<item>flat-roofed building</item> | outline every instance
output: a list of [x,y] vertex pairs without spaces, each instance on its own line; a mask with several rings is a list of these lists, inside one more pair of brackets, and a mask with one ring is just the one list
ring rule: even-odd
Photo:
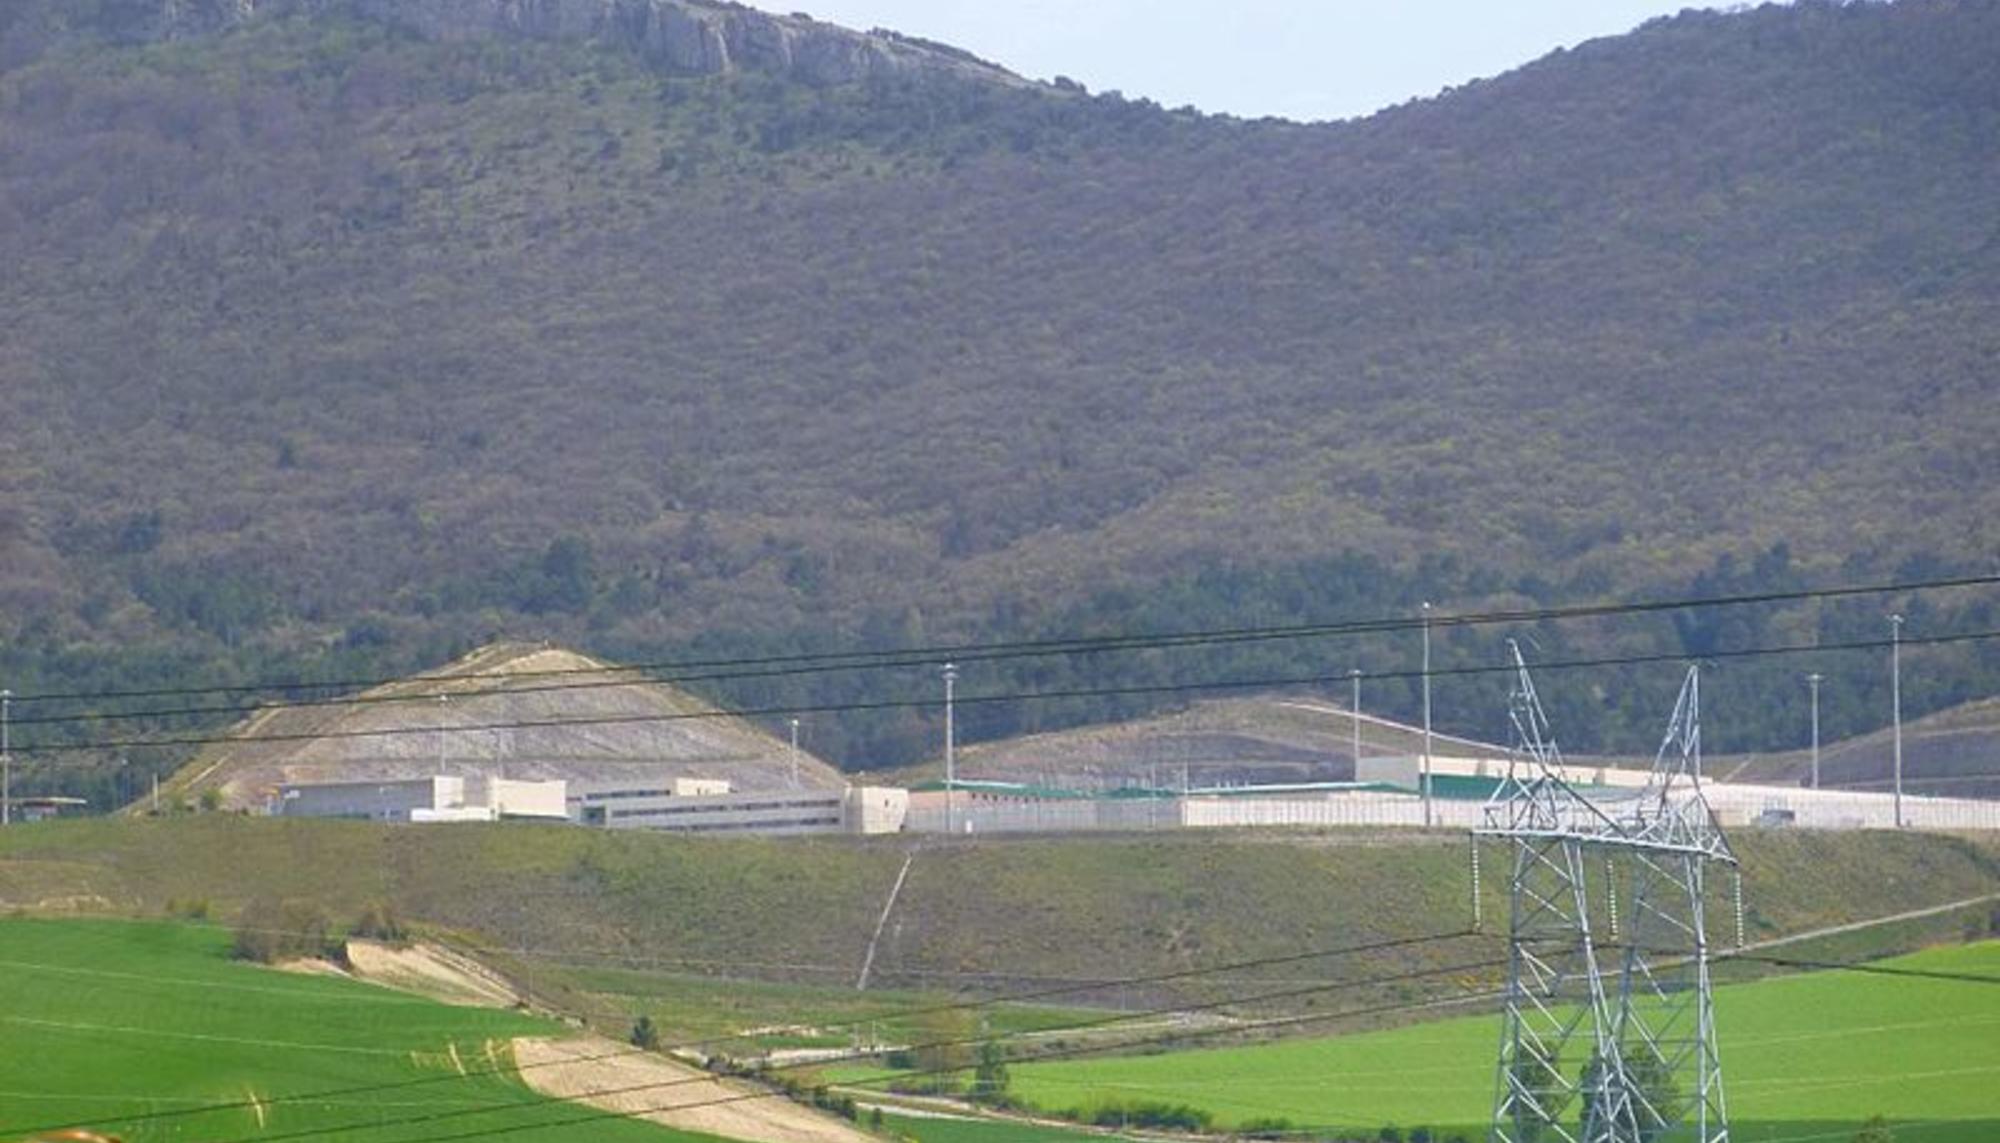
[[277,811],[284,816],[332,818],[397,822],[493,821],[505,819],[563,820],[567,817],[564,781],[519,781],[481,776],[435,775],[423,778],[376,781],[291,784],[281,787]]
[[577,791],[570,797],[571,817],[584,824],[609,828],[646,829],[709,834],[792,835],[824,833],[872,834],[900,831],[908,805],[908,791],[887,787],[815,788],[733,792],[678,792],[678,782],[659,786],[590,788]]

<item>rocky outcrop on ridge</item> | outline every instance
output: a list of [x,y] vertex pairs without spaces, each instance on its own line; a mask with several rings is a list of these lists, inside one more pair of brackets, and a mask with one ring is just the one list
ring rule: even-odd
[[345,15],[393,26],[427,39],[450,41],[494,37],[585,42],[633,53],[661,72],[694,76],[750,71],[779,74],[814,84],[831,85],[883,78],[952,76],[1020,86],[1029,82],[966,52],[884,31],[862,33],[798,14],[778,15],[719,0],[109,0],[99,5],[75,6],[61,0],[32,0],[0,17],[0,63],[30,57],[49,46],[79,36],[134,43],[201,37],[226,32],[260,18],[282,15]]

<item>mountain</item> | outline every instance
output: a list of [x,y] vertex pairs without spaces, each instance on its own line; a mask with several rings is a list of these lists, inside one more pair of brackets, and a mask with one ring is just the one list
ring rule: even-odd
[[[344,696],[261,711],[231,729],[224,740],[207,747],[160,789],[164,800],[193,802],[212,789],[221,808],[266,807],[286,782],[396,781],[442,774],[496,776],[519,780],[615,781],[690,778],[728,780],[737,790],[785,789],[793,773],[789,745],[738,718],[715,716],[714,708],[684,693],[574,652],[537,645],[498,645],[479,649],[438,670]],[[802,786],[837,789],[845,783],[837,771],[801,750],[796,772]],[[570,720],[589,720],[589,726],[551,725]]]
[[[1318,125],[1224,119],[1019,79],[946,48],[693,1],[33,0],[0,16],[0,424],[0,670],[19,693],[306,672],[330,654],[410,660],[416,647],[544,637],[627,658],[929,642],[1376,615],[1434,598],[1461,606],[1908,577],[1991,566],[2000,511],[2000,234],[1992,207],[2000,129],[2000,8],[1967,0],[1792,5],[1682,14],[1366,120]],[[1880,625],[1814,606],[1581,633],[1585,650],[1703,655],[1730,639]],[[920,757],[934,714],[857,717],[829,749],[846,764]],[[2000,657],[1980,644],[1912,699],[1914,713],[2000,690]],[[1658,718],[1611,679],[1570,733],[1577,747]],[[1147,709],[1137,701],[970,723],[992,737]],[[1741,748],[1798,744],[1804,720],[1745,700]],[[1829,718],[1879,726],[1874,682],[1832,694]],[[1937,629],[1991,615],[1992,600],[1959,596],[1932,609]],[[1114,683],[1159,673],[1103,660],[1063,670]],[[669,25],[728,49],[687,64]],[[845,680],[831,698],[883,695]],[[1289,674],[1328,655],[1298,647]]]

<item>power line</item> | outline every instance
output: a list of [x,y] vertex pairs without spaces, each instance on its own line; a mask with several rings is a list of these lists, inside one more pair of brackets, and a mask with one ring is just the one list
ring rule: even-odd
[[[762,707],[744,709],[519,720],[451,726],[437,725],[243,735],[205,734],[17,747],[16,753],[44,755],[155,747],[277,743],[501,731],[649,724],[767,716],[853,713],[931,708],[937,704],[930,698]],[[1314,675],[1221,680],[958,696],[958,705],[983,705],[1090,698],[1105,698],[1225,690],[1258,690],[1345,682],[1347,675]],[[1538,671],[1597,668],[1697,661],[1711,662],[1760,657],[1882,649],[1891,646],[1891,639],[1876,638],[1828,644],[1799,644],[1712,651],[1696,656],[1670,652],[1541,662],[1535,666]],[[1979,631],[1900,639],[1904,647],[1986,641],[2000,638],[2000,630]],[[1495,665],[1434,668],[1429,674],[1434,678],[1510,674],[1512,667]],[[1404,670],[1370,675],[1375,680],[1419,679],[1421,672]],[[658,764],[659,759],[604,759],[592,762]]]
[[[851,980],[854,967],[815,963],[757,961],[738,958],[667,957],[593,948],[559,949],[482,942],[462,949],[443,947],[468,954],[517,957],[541,966],[638,973],[651,972],[704,979],[742,979],[704,970],[723,968],[832,975]],[[1175,979],[1210,976],[1376,950],[1376,945],[1329,949],[1175,972],[1156,977],[1079,976],[903,967],[877,969],[876,976],[976,982],[1074,986],[1037,991],[1005,994],[975,1003],[1002,1006],[1062,995],[1170,982]],[[55,973],[157,982],[158,977],[0,959],[0,968],[40,969]],[[173,923],[191,928],[240,933],[297,936],[296,930],[177,919]],[[930,1010],[889,1010],[863,1019],[821,1026],[835,1029],[907,1018]],[[1456,933],[1389,941],[1386,947],[1471,936],[1472,930]],[[202,986],[239,991],[278,992],[282,990],[256,986],[201,982]],[[1307,979],[1287,978],[1278,980],[1243,978],[1228,983],[1311,983]],[[95,916],[92,921],[157,924],[153,919]],[[417,997],[390,996],[379,998],[382,1003],[424,1004],[431,1002]],[[740,1035],[678,1045],[686,1049],[745,1038]],[[513,893],[515,899],[572,896],[560,892]],[[890,991],[920,991],[906,987]]]
[[[1473,937],[1471,930],[1379,940],[1379,941],[1103,981],[1082,982],[972,1001],[926,1006],[825,1025],[830,1030],[852,1029],[890,1020],[1024,1003],[1101,989],[1152,985],[1246,970],[1410,948]],[[125,1125],[313,1100],[409,1089],[488,1075],[503,1075],[533,1067],[592,1062],[645,1054],[648,1050],[635,1047],[536,1065],[466,1069],[462,1072],[386,1083],[206,1104],[115,1119],[106,1118],[37,1126],[8,1128],[9,1133],[36,1133],[108,1124]],[[738,1034],[684,1042],[660,1050],[667,1052],[697,1050],[744,1039]],[[1038,1029],[1036,1035],[1065,1029]],[[1189,1010],[1179,1007],[1165,1012]]]
[[[1031,1064],[1100,1053],[1193,1042],[1308,1025],[1459,1005],[1498,998],[1500,991],[1462,989],[1463,995],[1391,1003],[1327,1013],[1316,1013],[1252,1020],[1210,1029],[1180,1030],[1108,1044],[1084,1044],[1048,1049],[1027,1057],[1009,1059],[1009,1063]],[[423,1136],[406,1143],[436,1143],[617,1118],[689,1110],[779,1096],[785,1092],[772,1091],[747,1093],[700,1102],[656,1107],[633,1111],[596,1111],[566,1119],[440,1136]],[[967,1064],[906,1071],[891,1076],[859,1078],[842,1085],[821,1084],[807,1090],[823,1093],[835,1086],[859,1087],[924,1077],[949,1075],[971,1070],[977,1065]],[[253,1143],[244,1139],[230,1143]]]
[[[930,666],[942,660],[972,661],[1420,630],[1423,618],[1393,617],[1312,624],[1260,626],[1169,633],[1006,641],[867,651],[822,652],[517,671],[477,672],[448,676],[430,675],[318,681],[272,681],[246,684],[85,692],[53,692],[15,696],[17,702],[92,701],[140,697],[166,697],[270,691],[370,688],[401,682],[451,682],[488,679],[507,680],[613,674],[669,675],[653,681],[680,682],[754,675],[676,676],[679,671],[765,667],[800,668],[772,674]],[[1560,620],[1949,589],[2000,584],[2000,574],[1915,581],[1616,603],[1432,614],[1432,627],[1462,627]],[[643,678],[590,685],[613,686],[648,681]],[[184,713],[208,713],[241,708],[207,708]]]
[[[1250,1032],[1437,1006],[1444,1003],[1467,1003],[1501,996],[1497,990],[1474,993],[1469,990],[1464,997],[1442,1000],[1409,1001],[1335,1013],[1316,1013],[1247,1021],[1220,1028],[1185,1030],[1113,1044],[1089,1044],[1050,1050],[1030,1057],[1009,1059],[1008,1063],[1035,1063],[1060,1058],[1226,1036],[1239,1036]],[[662,1106],[634,1111],[599,1111],[561,1120],[437,1136],[423,1136],[406,1143],[447,1143],[461,1139],[484,1138],[527,1130],[666,1112],[676,1112],[785,1094],[781,1092],[756,1092],[695,1103]],[[2000,977],[1842,962],[1815,962],[1784,958],[1755,957],[1747,954],[1730,959],[1751,959],[1838,971],[1853,971],[1963,983],[2000,984]],[[977,1065],[966,1064],[905,1072],[885,1077],[864,1077],[843,1085],[853,1087],[968,1071]],[[580,1094],[566,1098],[578,1100],[625,1093],[625,1089]],[[445,1118],[461,1114],[489,1114],[495,1109],[487,1108],[439,1116]],[[823,1093],[833,1085],[823,1083],[809,1090]],[[264,1143],[293,1137],[264,1137]],[[1505,960],[1484,962],[1488,967],[1503,964]],[[252,1138],[229,1143],[258,1143]],[[325,1132],[303,1132],[301,1136]]]
[[[1498,958],[1347,981],[1328,982],[1227,1000],[1125,1013],[1090,1021],[1007,1034],[934,1041],[908,1046],[909,1051],[971,1046],[985,1041],[1062,1035],[1146,1019],[1259,1003],[1496,967],[1506,962]],[[1357,954],[1459,939],[1477,934],[1465,931],[1405,938],[1127,979],[905,1011],[902,1018],[944,1011],[971,1010],[1104,986],[1161,982],[1291,962]],[[1010,1062],[1026,1062],[1267,1030],[1274,1028],[1491,998],[1499,993],[1490,991],[1452,1001],[1424,1000],[1335,1013],[1317,1013],[1238,1022],[1205,1030],[1178,1030],[1155,1037],[1053,1050]],[[267,1143],[347,1131],[408,1125],[514,1109],[718,1081],[721,1077],[705,1074],[496,1106],[486,1105],[398,1119],[253,1137],[239,1143]],[[562,1064],[575,1064],[644,1053],[635,1048],[505,1068],[472,1069],[463,1073],[291,1095],[272,1095],[253,1102],[261,1106],[389,1091]],[[1745,960],[1791,968],[1852,972],[1957,983],[2000,984],[2000,976],[1726,952],[1715,959]],[[784,1094],[764,1090],[696,1103],[668,1105],[639,1111],[594,1112],[580,1118],[426,1138],[428,1143],[666,1111],[681,1111]],[[11,1129],[30,1133],[101,1124],[121,1125],[251,1108],[248,1099],[124,1117]],[[828,1060],[806,1061],[764,1069],[765,1074],[875,1057],[881,1051],[869,1049]],[[897,1073],[895,1080],[966,1071],[972,1064]],[[679,1045],[682,1050],[741,1038],[732,1035]],[[876,1016],[830,1027],[856,1027],[898,1017]],[[863,1079],[846,1086],[883,1081]]]

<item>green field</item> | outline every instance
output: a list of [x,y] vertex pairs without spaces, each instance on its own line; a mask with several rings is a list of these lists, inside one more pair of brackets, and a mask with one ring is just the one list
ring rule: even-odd
[[[505,1075],[510,1037],[561,1032],[560,1026],[519,1013],[447,1006],[343,979],[277,972],[229,960],[229,934],[209,927],[112,921],[48,921],[0,920],[0,1138],[13,1138],[31,1129],[82,1122],[117,1132],[133,1143],[161,1140],[251,1140],[277,1136],[340,1139],[365,1129],[369,1140],[412,1140],[504,1128],[524,1143],[566,1140],[694,1141],[707,1138],[627,1121],[599,1121],[570,1126],[533,1126],[589,1114],[579,1105],[541,1099]],[[215,1103],[229,1108],[184,1114]]]
[[[1815,973],[1722,987],[1715,1001],[1734,1138],[1745,1142],[1818,1139],[1845,1143],[1861,1120],[1880,1113],[1896,1124],[1897,1139],[1926,1143],[1989,1143],[2000,1130],[2000,987],[1929,979],[1838,973]],[[1036,1106],[1053,1110],[1145,1101],[1189,1104],[1208,1110],[1222,1126],[1278,1116],[1306,1126],[1373,1131],[1384,1124],[1431,1125],[1476,1137],[1493,1099],[1498,1019],[1485,1016],[1436,1022],[1388,1031],[1247,1047],[1013,1066],[1013,1090]],[[1928,951],[1885,963],[1894,966],[2000,976],[2000,941]]]

